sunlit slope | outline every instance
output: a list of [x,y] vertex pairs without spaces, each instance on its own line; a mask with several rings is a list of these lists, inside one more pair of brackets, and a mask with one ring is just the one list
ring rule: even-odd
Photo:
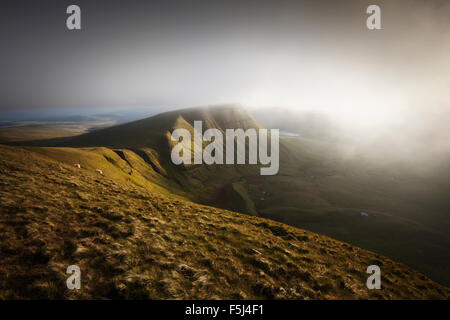
[[29,150],[46,156],[72,166],[80,165],[82,169],[92,172],[100,170],[103,176],[117,180],[134,184],[146,188],[150,191],[156,191],[164,193],[173,193],[170,191],[175,189],[182,193],[178,185],[165,177],[166,173],[159,163],[158,157],[152,149],[141,149],[138,154],[133,151],[126,149],[111,149],[103,147],[80,148],[54,147],[25,147]]
[[[427,277],[377,254],[319,235],[269,220],[196,204],[161,194],[117,177],[110,178],[87,169],[77,168],[62,161],[56,161],[31,149],[0,146],[1,199],[0,208],[0,298],[140,298],[165,299],[169,298],[194,299],[228,298],[333,299],[339,298],[402,299],[449,299],[450,290],[433,282]],[[382,290],[368,290],[366,286],[366,267],[373,264],[380,265],[382,272]],[[82,272],[81,290],[69,291],[66,287],[66,267],[73,264],[78,265]]]

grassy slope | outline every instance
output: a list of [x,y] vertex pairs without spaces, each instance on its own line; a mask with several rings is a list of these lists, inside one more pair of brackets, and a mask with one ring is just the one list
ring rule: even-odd
[[[71,138],[59,139],[37,143],[47,145],[87,147],[98,146],[103,148],[83,148],[83,157],[73,157],[81,149],[65,148],[48,148],[36,150],[69,164],[88,161],[87,168],[101,168],[108,177],[129,181],[151,189],[158,185],[158,191],[176,195],[200,203],[265,217],[310,230],[378,252],[405,263],[445,284],[450,284],[450,238],[445,230],[450,230],[445,205],[437,209],[431,205],[447,195],[434,190],[429,193],[429,182],[404,172],[359,159],[351,161],[340,156],[341,152],[333,145],[301,138],[280,138],[280,172],[277,176],[261,177],[257,166],[241,165],[208,166],[204,165],[177,167],[171,164],[170,157],[171,144],[169,134],[174,128],[186,128],[193,134],[193,120],[203,120],[204,129],[211,127],[222,129],[260,127],[242,108],[220,108],[194,108],[165,113],[153,117]],[[122,150],[125,162],[116,153],[104,146]],[[427,192],[435,197],[420,202],[419,198]],[[151,165],[138,155],[143,152],[147,154]],[[360,211],[369,212],[369,217],[360,217]],[[113,165],[104,160],[105,155],[112,161]],[[96,154],[95,159],[90,155],[92,151]]]
[[[381,256],[326,237],[268,220],[196,204],[161,194],[119,179],[112,179],[85,169],[79,169],[26,149],[0,146],[1,199],[0,236],[0,298],[213,298],[420,298],[450,298],[450,291],[409,268]],[[82,290],[69,292],[65,286],[65,268],[75,263],[82,269]],[[382,267],[382,290],[367,290],[365,269],[373,263]]]
[[[134,184],[146,188],[150,191],[156,191],[161,193],[170,194],[170,189],[175,187],[173,183],[157,172],[140,157],[132,151],[119,149],[114,150],[102,147],[82,148],[44,148],[28,147],[27,149],[73,166],[75,164],[80,164],[82,168],[92,171],[99,168],[105,176],[113,179]],[[151,149],[146,152],[151,154]]]

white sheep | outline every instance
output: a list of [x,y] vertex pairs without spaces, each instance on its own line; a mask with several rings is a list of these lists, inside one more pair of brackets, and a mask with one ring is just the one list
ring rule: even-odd
[[74,164],[74,167],[79,168],[81,168],[81,165],[79,164]]
[[103,174],[102,170],[99,169],[95,169],[95,172],[98,172],[99,174]]

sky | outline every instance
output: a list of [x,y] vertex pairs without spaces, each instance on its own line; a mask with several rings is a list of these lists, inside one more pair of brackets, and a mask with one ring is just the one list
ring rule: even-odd
[[[419,120],[426,118],[450,119],[450,0],[352,1],[221,0],[165,1],[90,1],[70,0],[44,1],[2,0],[0,4],[0,121],[13,115],[36,114],[82,114],[111,110],[145,108],[167,109],[237,102],[250,107],[279,106],[323,112],[363,124],[388,123]],[[66,8],[71,4],[80,5],[82,17],[82,30],[70,31],[66,29]],[[381,30],[368,30],[366,26],[366,9],[372,3],[381,7]]]

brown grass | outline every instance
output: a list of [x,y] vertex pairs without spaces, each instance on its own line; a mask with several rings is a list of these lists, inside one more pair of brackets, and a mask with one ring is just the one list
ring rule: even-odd
[[[265,219],[200,205],[154,192],[125,181],[111,179],[88,170],[78,169],[22,148],[0,146],[0,299],[90,299],[94,298],[123,299],[361,299],[449,299],[450,290],[430,280],[423,275],[377,254],[316,234]],[[365,284],[367,276],[365,269],[372,264],[380,265],[382,272],[382,290],[368,290]],[[70,291],[66,287],[66,267],[73,264],[80,266],[82,274],[81,290]]]

